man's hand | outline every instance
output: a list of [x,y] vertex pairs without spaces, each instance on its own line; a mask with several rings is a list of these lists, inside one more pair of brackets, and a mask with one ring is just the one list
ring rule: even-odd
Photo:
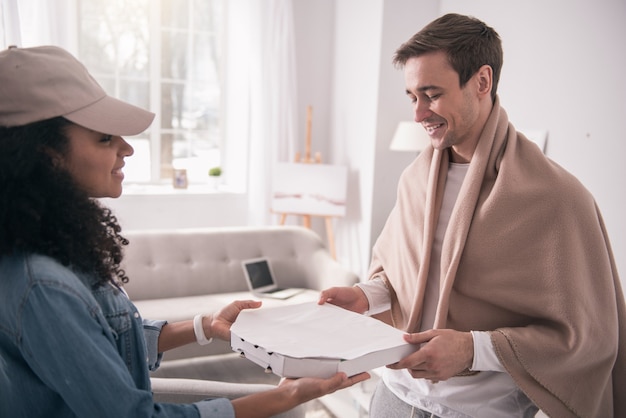
[[471,367],[474,354],[473,339],[470,332],[463,332],[447,329],[441,330],[431,330],[419,333],[405,334],[404,340],[412,344],[421,345],[418,350],[396,363],[386,366],[391,369],[408,369],[412,377],[428,379],[435,383],[451,378]]
[[369,302],[364,292],[358,287],[355,286],[351,287],[334,287],[326,289],[321,292],[318,304],[330,303],[348,310],[362,314],[369,309]]

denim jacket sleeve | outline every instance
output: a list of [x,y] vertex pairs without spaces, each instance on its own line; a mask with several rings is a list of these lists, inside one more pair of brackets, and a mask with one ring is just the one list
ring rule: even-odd
[[[88,416],[92,418],[116,416],[151,417],[195,417],[202,416],[233,417],[231,403],[225,399],[192,404],[155,404],[150,389],[147,363],[143,363],[142,381],[145,385],[137,383],[119,350],[134,349],[132,340],[121,340],[102,313],[100,306],[89,290],[72,271],[50,261],[39,266],[27,265],[23,270],[11,269],[10,273],[24,275],[18,280],[28,285],[16,285],[8,303],[15,314],[6,326],[2,350],[11,353],[6,365],[9,386],[0,390],[0,412],[11,410],[21,416],[38,417],[50,416],[51,412],[60,417]],[[131,327],[139,326],[139,340],[143,340],[140,318],[130,315]],[[208,415],[200,412],[201,408],[214,410]],[[118,318],[122,324],[129,320]],[[0,271],[6,272],[0,262]],[[143,347],[143,341],[139,341],[139,346]],[[31,403],[26,399],[37,399]]]
[[[148,355],[148,366],[151,371],[156,370],[159,366],[164,353],[158,353],[158,340],[162,327],[168,322],[164,320],[152,320],[143,318],[143,325]],[[194,404],[199,410],[201,418],[234,418],[234,410],[230,401],[225,398],[219,398],[197,402]]]
[[163,354],[158,352],[158,341],[162,328],[168,322],[164,320],[152,320],[143,318],[143,328],[147,352],[148,356],[147,357],[148,367],[151,372],[157,370],[160,364]]

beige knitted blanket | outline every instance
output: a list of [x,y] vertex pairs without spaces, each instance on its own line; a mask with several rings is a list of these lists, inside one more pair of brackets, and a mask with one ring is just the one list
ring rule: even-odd
[[[618,275],[602,217],[591,194],[568,172],[544,156],[537,146],[515,130],[504,111],[496,101],[463,183],[444,238],[441,261],[441,292],[434,328],[492,331],[492,342],[502,363],[520,388],[547,414],[554,417],[626,417],[626,309]],[[419,329],[431,249],[449,160],[448,151],[437,151],[429,147],[404,171],[399,184],[397,201],[373,250],[370,278],[380,276],[388,283],[392,297],[392,318],[396,327],[413,332]]]

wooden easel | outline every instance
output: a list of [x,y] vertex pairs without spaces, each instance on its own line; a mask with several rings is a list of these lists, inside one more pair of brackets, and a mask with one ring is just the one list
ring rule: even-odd
[[[309,164],[314,163],[321,164],[321,153],[316,151],[314,159],[311,158],[311,140],[312,118],[312,107],[307,105],[306,137],[305,150],[305,154],[302,158],[300,152],[296,152],[294,162],[299,163],[304,163]],[[329,246],[329,250],[333,259],[336,259],[336,251],[334,239],[334,235],[332,221],[332,216],[324,216],[325,220],[326,232]],[[301,215],[303,219],[303,226],[310,229],[311,227],[311,218],[313,215],[306,214]],[[279,224],[284,225],[288,214],[286,213],[281,213]]]

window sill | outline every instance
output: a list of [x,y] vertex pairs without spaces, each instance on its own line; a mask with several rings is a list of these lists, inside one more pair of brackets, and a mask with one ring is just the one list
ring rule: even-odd
[[170,184],[124,184],[123,196],[138,195],[198,195],[221,194],[241,194],[242,192],[234,189],[225,185],[221,185],[217,187],[207,184],[191,184],[186,188],[175,188]]

